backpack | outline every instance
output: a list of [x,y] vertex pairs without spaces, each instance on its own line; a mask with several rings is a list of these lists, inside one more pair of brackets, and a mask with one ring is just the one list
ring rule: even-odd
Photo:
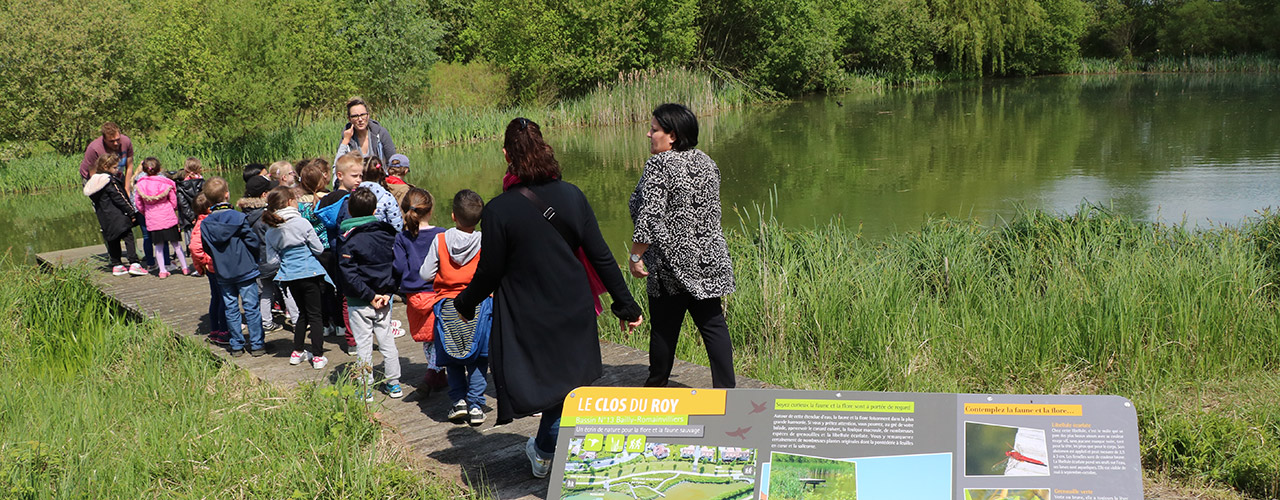
[[315,209],[314,213],[326,227],[330,235],[336,234],[339,226],[342,210],[345,206],[346,202],[350,195],[348,194],[343,196],[336,202],[326,206]]

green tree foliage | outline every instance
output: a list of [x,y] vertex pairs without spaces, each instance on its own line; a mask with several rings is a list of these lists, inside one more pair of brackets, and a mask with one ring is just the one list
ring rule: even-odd
[[30,0],[10,0],[0,14],[0,37],[10,49],[0,56],[0,99],[15,104],[1,110],[0,139],[46,141],[62,152],[78,151],[104,121],[113,120],[131,131],[160,128],[187,142],[227,142],[271,132],[292,124],[300,111],[332,109],[356,92],[381,105],[417,105],[424,97],[442,28],[425,14],[425,0],[394,0],[375,2],[334,2],[326,0],[226,0],[214,3],[189,0],[97,0],[38,2]]
[[0,12],[0,42],[6,49],[0,53],[0,99],[6,103],[0,109],[0,137],[11,139],[38,137],[61,149],[68,149],[96,132],[108,110],[117,111],[128,101],[134,57],[127,47],[131,34],[126,22],[126,7],[115,2],[94,3],[64,0],[10,0]]

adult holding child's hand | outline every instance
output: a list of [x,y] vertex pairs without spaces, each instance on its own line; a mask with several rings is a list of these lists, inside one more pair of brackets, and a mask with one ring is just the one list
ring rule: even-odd
[[[574,185],[560,180],[560,169],[550,145],[543,141],[538,124],[519,117],[506,127],[503,149],[511,179],[507,191],[493,198],[481,211],[481,257],[471,283],[453,302],[459,314],[470,320],[478,304],[493,292],[493,321],[490,339],[490,360],[498,402],[498,424],[542,412],[538,433],[525,444],[535,477],[545,477],[554,454],[564,398],[575,388],[593,383],[603,374],[593,292],[584,263],[594,270],[612,298],[611,312],[633,328],[641,323],[641,311],[628,290],[621,273],[600,232],[596,217],[584,194]],[[580,247],[585,260],[575,254]],[[551,211],[555,217],[543,217]]]
[[649,132],[651,157],[647,161],[628,205],[634,228],[629,268],[635,278],[647,278],[651,327],[650,350],[650,374],[644,385],[666,387],[672,369],[680,330],[686,311],[691,315],[706,345],[714,388],[732,388],[736,386],[732,357],[732,345],[720,299],[735,290],[732,265],[721,225],[720,176],[717,164],[697,148],[698,125],[696,117],[687,107],[677,104],[663,104],[654,110]]

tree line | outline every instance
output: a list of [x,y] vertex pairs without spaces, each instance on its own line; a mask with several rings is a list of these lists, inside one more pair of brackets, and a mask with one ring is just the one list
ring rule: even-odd
[[891,83],[943,77],[1016,76],[1073,71],[1082,56],[1136,60],[1207,55],[1276,54],[1280,51],[1280,1],[1267,0],[713,0],[227,0],[4,0],[0,39],[8,49],[0,54],[0,94],[9,105],[0,109],[0,141],[45,141],[64,152],[79,148],[105,118],[190,141],[230,141],[286,127],[306,115],[333,110],[354,93],[382,107],[414,108],[430,93],[429,70],[437,61],[486,62],[504,72],[510,85],[508,103],[551,102],[580,95],[624,72],[676,65],[700,68],[783,95],[850,88],[858,78],[868,76]]

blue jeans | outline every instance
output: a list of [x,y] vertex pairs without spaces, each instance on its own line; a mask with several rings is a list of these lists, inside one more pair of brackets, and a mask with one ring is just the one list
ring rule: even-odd
[[209,308],[209,320],[211,332],[229,332],[227,325],[227,318],[222,290],[213,274],[209,274],[208,277],[211,293]]
[[246,343],[240,328],[241,322],[241,306],[244,310],[244,321],[249,332],[248,349],[264,349],[264,335],[259,307],[259,290],[255,279],[249,279],[238,283],[220,281],[223,301],[226,311],[225,315],[230,332],[230,350],[235,351],[246,349]]
[[561,416],[563,409],[563,402],[553,407],[542,411],[541,419],[537,433],[535,437],[535,448],[541,458],[549,460],[553,458],[556,450]]
[[482,407],[485,402],[484,392],[487,385],[485,377],[488,366],[488,357],[478,357],[475,362],[465,365],[451,365],[446,367],[447,377],[449,386],[448,393],[450,401],[465,400],[469,408],[474,407]]

